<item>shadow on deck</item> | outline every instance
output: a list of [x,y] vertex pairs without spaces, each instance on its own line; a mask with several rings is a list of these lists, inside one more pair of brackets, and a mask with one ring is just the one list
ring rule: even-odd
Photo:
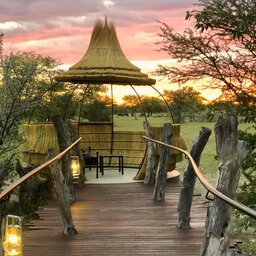
[[153,194],[153,186],[145,185],[141,183],[131,183],[129,184],[87,184],[84,188],[76,190],[76,195],[77,201],[72,207],[73,221],[79,233],[80,234],[67,238],[62,235],[62,222],[56,201],[50,201],[39,211],[40,219],[30,223],[30,231],[24,235],[24,256],[47,255],[70,255],[74,256],[87,255],[127,255],[132,256],[136,255],[169,256],[173,255],[178,256],[195,256],[199,255],[200,247],[202,240],[206,214],[206,208],[200,197],[195,197],[193,203],[191,215],[192,219],[191,224],[193,229],[187,230],[180,230],[176,228],[177,218],[177,207],[180,189],[179,184],[167,183],[166,192],[166,198],[164,202],[157,202],[152,200]]

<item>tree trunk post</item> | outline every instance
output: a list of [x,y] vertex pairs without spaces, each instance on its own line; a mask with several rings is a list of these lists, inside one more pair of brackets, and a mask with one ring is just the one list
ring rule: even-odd
[[[184,176],[180,194],[178,206],[178,225],[177,223],[178,228],[183,229],[189,229],[190,227],[190,218],[191,220],[190,214],[192,203],[193,197],[193,193],[196,180],[196,175],[190,162],[189,160],[184,175]],[[193,142],[193,145],[191,150],[190,153],[192,157],[195,161],[198,166],[199,166],[201,155],[206,145],[211,134],[211,130],[207,128],[203,127],[202,127],[200,132]]]
[[[147,148],[146,167],[146,172],[144,180],[145,185],[146,184],[154,184],[155,180],[156,172],[156,144],[153,142],[148,140],[147,143]],[[151,129],[150,125],[148,121],[144,121],[143,124],[146,136],[153,139],[153,133]]]
[[[77,234],[78,232],[75,227],[73,223],[71,211],[69,202],[68,197],[68,189],[65,180],[58,162],[56,161],[50,165],[51,172],[53,177],[56,190],[57,196],[59,203],[60,211],[64,227],[64,229],[63,233],[68,236]],[[52,149],[48,149],[48,157],[49,159],[54,157],[54,153]]]
[[[246,145],[243,141],[238,141],[237,134],[237,127],[238,123],[237,118],[233,115],[227,115],[223,118],[219,119],[215,126],[216,145],[218,160],[218,166],[219,176],[216,189],[231,198],[233,198],[237,187],[240,176],[240,168],[243,160],[247,154]],[[206,221],[204,238],[201,250],[201,256],[225,256],[228,252],[230,239],[230,235],[232,228],[231,220],[232,208],[222,200],[216,197],[208,210]]]
[[[79,161],[81,172],[79,177],[78,184],[79,187],[83,187],[84,186],[84,182],[87,180],[85,174],[84,169],[85,171],[85,165],[84,161],[80,148],[79,144],[77,144],[74,148],[75,156],[76,154],[79,158]],[[75,134],[73,129],[72,124],[70,120],[67,120],[66,123],[68,128],[69,134],[69,136],[71,143],[75,142]]]
[[[62,165],[62,172],[68,187],[69,193],[69,201],[71,204],[75,202],[74,192],[73,189],[73,179],[72,172],[70,166],[70,159],[68,154],[66,154],[62,157],[61,161]],[[63,119],[60,115],[56,115],[52,117],[53,124],[55,128],[58,140],[59,146],[60,151],[61,151],[65,150],[68,146],[67,134],[66,133]]]
[[[161,148],[161,152],[157,169],[156,176],[156,180],[154,190],[154,199],[157,200],[164,200],[165,194],[165,188],[167,176],[167,171],[168,173],[170,155],[171,151],[169,147],[162,146],[164,147]],[[170,123],[166,123],[165,125],[164,123],[163,134],[163,142],[167,144],[171,144],[172,130],[172,126]]]

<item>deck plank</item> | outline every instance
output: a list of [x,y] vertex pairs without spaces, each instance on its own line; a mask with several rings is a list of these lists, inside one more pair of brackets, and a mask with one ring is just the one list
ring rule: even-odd
[[68,238],[62,235],[62,223],[58,207],[57,202],[53,200],[39,210],[40,219],[31,221],[29,227],[30,231],[24,235],[24,256],[47,255],[55,256],[64,255],[70,256],[91,255],[130,255],[146,255],[163,256],[167,255],[184,256],[195,256],[199,255],[200,247],[202,241],[204,224],[206,215],[206,208],[199,196],[194,198],[194,200],[191,214],[192,218],[190,230],[180,230],[176,228],[177,218],[177,206],[180,188],[178,184],[167,183],[166,194],[166,199],[162,202],[157,202],[153,200],[153,186],[145,185],[141,183],[131,183],[129,184],[87,184],[84,188],[76,190],[76,197],[77,201],[72,207],[72,211],[74,222],[79,234]]

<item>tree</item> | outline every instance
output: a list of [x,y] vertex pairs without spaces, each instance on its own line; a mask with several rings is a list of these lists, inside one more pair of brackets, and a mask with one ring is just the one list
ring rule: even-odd
[[53,88],[56,84],[53,79],[57,72],[56,68],[58,64],[55,60],[50,57],[45,57],[29,52],[17,52],[19,53],[1,56],[0,66],[2,78],[0,82],[0,97],[1,95],[0,108],[0,166],[8,166],[12,161],[20,144],[22,143],[22,138],[19,136],[18,131],[19,125],[24,118],[32,109],[40,104],[45,93]]
[[83,117],[88,119],[90,121],[111,121],[111,111],[110,107],[107,106],[105,101],[96,99],[91,103],[86,105],[83,112]]
[[201,93],[195,90],[191,87],[185,87],[175,91],[169,90],[164,90],[163,94],[171,108],[173,115],[174,113],[175,122],[180,123],[185,120],[186,116],[191,121],[195,120],[196,113],[200,112],[203,108],[203,101],[205,100],[201,95]]
[[256,41],[255,29],[256,21],[256,2],[253,0],[228,0],[224,1],[220,0],[199,0],[199,4],[200,10],[195,10],[187,12],[187,19],[191,18],[195,18],[196,22],[195,28],[199,29],[203,32],[204,30],[211,29],[217,30],[224,37],[226,37],[232,40],[236,39],[245,46],[244,47],[251,51],[251,53],[255,55],[256,47],[255,49]]
[[45,93],[40,104],[35,107],[29,117],[30,120],[34,120],[38,122],[49,122],[54,115],[59,114],[65,119],[72,119],[76,114],[77,110],[77,106],[79,103],[79,96],[75,92],[78,86],[76,85],[64,83],[59,83],[50,90]]
[[163,112],[163,101],[157,97],[143,96],[142,98],[142,102],[144,106],[146,112],[148,116],[152,116],[153,113],[158,113]]
[[140,109],[140,102],[137,96],[133,95],[127,95],[122,98],[123,102],[123,104],[122,105],[127,107],[130,111],[131,113],[132,111],[132,115],[134,115],[136,119],[136,112],[137,114],[139,107]]
[[[178,67],[159,66],[157,70],[157,74],[168,76],[171,82],[186,83],[192,80],[198,80],[207,88],[223,88],[230,91],[244,107],[250,110],[255,110],[256,90],[255,86],[256,76],[255,40],[256,36],[255,31],[256,20],[255,16],[255,1],[239,0],[240,1],[230,0],[225,1],[217,0],[199,0],[202,10],[188,12],[187,18],[196,18],[196,25],[195,29],[187,29],[182,33],[177,33],[165,23],[161,23],[160,28],[161,32],[159,35],[162,40],[158,43],[161,50],[166,52],[182,64]],[[248,32],[247,25],[253,30]],[[206,30],[206,28],[211,28],[211,30]],[[239,32],[236,32],[237,27]],[[240,24],[242,28],[239,29]]]

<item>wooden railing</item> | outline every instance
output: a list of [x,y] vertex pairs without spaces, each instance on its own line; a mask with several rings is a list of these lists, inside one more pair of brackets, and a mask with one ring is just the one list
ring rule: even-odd
[[61,152],[53,158],[44,163],[31,171],[25,175],[17,181],[12,184],[7,188],[1,192],[0,196],[0,200],[1,200],[27,179],[41,171],[43,169],[51,164],[57,160],[58,160],[61,158],[77,144],[79,143],[82,138],[80,138],[77,140],[67,148],[63,151]]
[[198,167],[191,155],[186,151],[180,148],[155,140],[145,136],[142,137],[157,144],[171,148],[183,153],[190,161],[192,165],[197,177],[201,183],[206,189],[208,191],[219,198],[223,200],[231,206],[254,219],[256,219],[256,211],[228,197],[219,191],[214,188],[204,177]]

